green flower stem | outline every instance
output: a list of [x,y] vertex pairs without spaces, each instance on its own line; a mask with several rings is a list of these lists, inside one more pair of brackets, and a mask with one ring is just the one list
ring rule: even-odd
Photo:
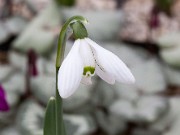
[[56,135],[66,135],[65,126],[64,127],[63,116],[63,104],[61,103],[63,103],[62,99],[59,94],[57,86],[57,77],[58,79],[57,75],[58,77],[58,72],[59,68],[56,68],[56,105],[55,103],[56,107]]
[[62,28],[59,36],[58,45],[57,53],[56,64],[56,68],[60,68],[60,66],[64,58],[64,52],[66,44],[65,45],[66,39],[66,32],[70,24],[74,22],[78,21],[86,23],[88,22],[84,17],[80,16],[74,16],[72,17],[68,20],[65,23]]
[[[70,25],[73,23],[78,22],[80,23],[87,22],[87,20],[81,16],[76,16],[72,17],[64,24],[62,28],[59,36],[57,52],[56,65],[56,96],[55,98],[51,97],[48,103],[46,110],[44,124],[44,135],[66,135],[66,132],[63,119],[63,101],[59,94],[58,89],[58,72],[62,62],[64,58],[64,54],[66,43],[66,33],[69,26]],[[73,32],[74,36],[80,35],[82,38],[82,35],[86,35],[86,30],[83,30],[84,27],[80,25],[76,25],[77,28],[77,26],[80,28],[73,29]],[[79,35],[78,31],[81,30],[80,34]]]
[[68,28],[71,23],[78,21],[83,22],[87,22],[87,21],[84,17],[80,16],[75,16],[73,17],[72,17],[68,20],[65,23],[62,28],[59,36],[57,52],[56,63],[56,135],[66,135],[65,129],[63,121],[63,105],[62,107],[63,102],[62,99],[59,94],[57,85],[58,81],[58,72],[62,62],[64,58],[64,55],[66,43],[66,33]]

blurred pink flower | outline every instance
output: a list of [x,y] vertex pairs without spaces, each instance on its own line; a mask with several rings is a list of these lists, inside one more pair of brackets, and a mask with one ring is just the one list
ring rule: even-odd
[[28,69],[29,75],[34,76],[34,77],[38,75],[38,71],[36,61],[37,63],[37,57],[38,57],[35,51],[33,50],[29,50],[28,55]]
[[2,86],[0,84],[0,111],[8,111],[9,110],[9,106],[7,102],[5,92]]

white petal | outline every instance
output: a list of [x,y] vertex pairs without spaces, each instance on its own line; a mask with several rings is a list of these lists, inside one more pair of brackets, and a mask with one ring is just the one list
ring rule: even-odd
[[80,50],[80,54],[83,60],[84,67],[88,66],[92,67],[95,67],[95,62],[92,50],[91,51],[91,46],[83,39],[81,39],[80,42],[81,45]]
[[133,83],[135,82],[135,78],[134,77],[127,66],[119,59],[116,55],[100,46],[96,43],[90,39],[88,38],[84,39],[95,49],[96,53],[96,58],[98,62],[99,65],[103,67],[106,72],[111,74],[111,75],[115,77],[115,80],[119,81],[117,82],[129,83]]
[[87,43],[90,47],[93,55],[93,59],[94,59],[96,65],[95,68],[95,72],[99,77],[105,81],[110,84],[114,84],[115,82],[115,77],[103,69],[104,68],[99,65],[97,60],[96,59],[96,53],[93,47],[89,45],[89,44],[86,40],[86,45]]
[[79,54],[80,40],[76,40],[72,48],[67,56],[63,62],[62,65],[59,70],[58,75],[58,87],[59,93],[62,98],[66,98],[72,95],[78,87],[80,83],[82,77],[83,71],[83,63],[81,58]]
[[87,85],[91,85],[92,84],[91,77],[92,76],[87,77],[83,76],[81,82],[82,84]]
[[102,79],[106,82],[110,84],[114,84],[115,82],[115,77],[109,73],[104,71],[97,65],[95,69],[96,74]]

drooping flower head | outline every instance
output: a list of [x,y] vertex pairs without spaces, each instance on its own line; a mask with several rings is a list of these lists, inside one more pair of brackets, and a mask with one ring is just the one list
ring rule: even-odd
[[110,84],[114,84],[116,82],[114,81],[125,83],[134,83],[135,79],[129,69],[116,55],[100,46],[98,44],[87,37],[88,35],[86,30],[82,24],[83,23],[76,22],[72,26],[74,35],[76,39],[69,53],[65,59],[64,60],[61,67],[60,68],[58,74],[58,88],[60,95],[62,98],[66,98],[72,95],[78,87],[80,83],[82,83],[88,85],[92,84],[91,77],[95,75],[96,74],[102,79],[106,82]]
[[9,110],[9,106],[7,102],[5,92],[2,86],[0,84],[0,111],[8,111]]

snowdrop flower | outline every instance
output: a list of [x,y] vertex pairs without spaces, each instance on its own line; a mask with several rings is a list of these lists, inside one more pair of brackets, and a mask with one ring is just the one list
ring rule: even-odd
[[9,106],[6,99],[5,92],[2,86],[0,84],[0,111],[8,111],[9,110]]
[[91,77],[95,75],[96,74],[102,79],[106,82],[110,84],[114,84],[116,82],[114,81],[125,83],[132,83],[136,82],[134,77],[128,68],[116,55],[100,46],[89,38],[86,37],[82,39],[76,39],[69,53],[62,63],[58,73],[58,88],[60,95],[62,98],[66,98],[72,95],[76,90],[81,82],[88,85],[92,84]]

